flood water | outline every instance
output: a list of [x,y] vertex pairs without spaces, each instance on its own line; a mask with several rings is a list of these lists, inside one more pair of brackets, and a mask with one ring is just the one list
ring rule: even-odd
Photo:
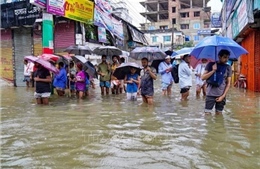
[[222,116],[213,114],[208,116],[203,115],[204,100],[195,98],[195,89],[192,88],[189,102],[180,102],[179,87],[174,83],[172,97],[161,96],[159,78],[156,82],[155,103],[154,108],[143,105],[140,97],[136,102],[125,101],[125,94],[105,96],[101,96],[98,88],[91,91],[91,96],[81,102],[67,97],[59,99],[56,95],[52,98],[49,106],[42,106],[36,105],[33,96],[33,89],[6,87],[1,88],[1,168],[102,168],[106,169],[114,168],[118,169],[125,168],[159,169],[180,168],[184,169],[191,168],[207,169],[208,168],[235,169],[239,168],[252,169],[260,167],[260,93],[246,92],[233,88],[229,92],[225,111]]

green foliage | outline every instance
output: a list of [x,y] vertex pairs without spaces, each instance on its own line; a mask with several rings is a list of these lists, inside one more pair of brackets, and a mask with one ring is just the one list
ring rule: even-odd
[[193,41],[188,41],[184,43],[183,46],[184,47],[193,47],[194,45]]
[[89,22],[84,23],[85,31],[85,37],[86,39],[90,39],[97,40],[97,33],[96,33],[97,31],[95,26],[94,25],[92,20],[87,21]]

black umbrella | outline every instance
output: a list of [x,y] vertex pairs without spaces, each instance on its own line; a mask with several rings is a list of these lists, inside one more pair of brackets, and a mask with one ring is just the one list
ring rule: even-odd
[[122,80],[126,77],[124,76],[131,73],[130,68],[133,67],[137,69],[136,73],[139,75],[140,75],[140,72],[142,69],[139,65],[133,62],[126,62],[128,63],[124,63],[120,65],[120,66],[116,68],[113,74],[113,76],[115,76],[118,80]]
[[[162,59],[160,60],[153,60],[151,64],[151,67],[155,68],[157,73],[158,73],[158,68],[160,63],[166,60]],[[171,60],[171,64],[173,62],[175,58],[172,58]]]
[[64,50],[66,51],[64,52],[67,52],[71,54],[80,55],[90,54],[94,53],[92,51],[88,46],[77,45],[75,46],[70,46]]

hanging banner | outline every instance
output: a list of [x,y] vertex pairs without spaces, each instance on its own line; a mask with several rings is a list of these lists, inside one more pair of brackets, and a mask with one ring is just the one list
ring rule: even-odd
[[95,0],[95,5],[97,6],[103,11],[109,15],[110,14],[114,11],[113,10],[111,4],[110,6],[111,2],[110,0]]
[[119,39],[123,40],[124,38],[123,30],[123,26],[122,22],[117,20],[118,19],[112,18],[112,20],[113,30],[112,30],[114,35],[118,37]]
[[114,18],[112,16],[105,12],[100,8],[96,5],[95,7],[94,16],[94,25],[105,28],[106,29],[113,35],[117,36],[118,38],[122,40],[124,39],[123,32],[123,24],[121,22]]
[[106,29],[102,27],[98,27],[98,36],[99,42],[107,43],[105,42],[107,42],[106,35]]

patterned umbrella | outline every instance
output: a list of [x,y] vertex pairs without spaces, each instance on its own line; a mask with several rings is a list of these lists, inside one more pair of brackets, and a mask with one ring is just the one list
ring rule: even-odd
[[156,60],[158,60],[165,59],[166,55],[162,50],[156,47],[136,47],[135,49],[131,51],[129,57],[134,58],[132,59],[140,60],[145,57],[148,58],[149,61]]
[[59,70],[49,62],[41,58],[32,56],[25,56],[24,59],[32,62],[36,62],[40,64],[44,67],[50,71],[51,71],[57,74],[59,73]]

